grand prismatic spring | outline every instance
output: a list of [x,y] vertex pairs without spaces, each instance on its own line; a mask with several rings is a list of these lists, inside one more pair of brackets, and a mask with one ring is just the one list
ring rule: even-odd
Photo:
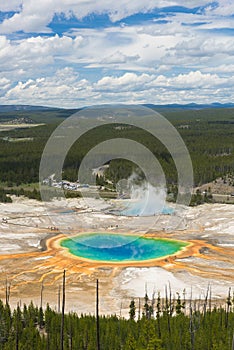
[[[55,309],[57,305],[57,296],[64,268],[66,271],[66,311],[93,312],[94,306],[90,301],[95,299],[95,281],[99,277],[102,302],[100,306],[103,313],[117,313],[121,306],[122,314],[128,315],[130,298],[144,297],[146,283],[149,294],[160,291],[163,297],[166,285],[169,281],[173,293],[185,290],[190,291],[192,285],[194,298],[199,298],[201,294],[206,292],[208,284],[212,285],[212,295],[220,300],[226,297],[226,287],[233,287],[233,247],[234,209],[233,205],[207,204],[196,208],[188,207],[185,216],[177,230],[170,231],[164,230],[175,215],[147,216],[131,216],[113,215],[107,212],[106,208],[100,207],[100,210],[92,211],[84,209],[81,201],[70,199],[66,212],[54,211],[52,216],[60,220],[67,229],[64,233],[52,230],[49,218],[40,202],[15,197],[13,204],[0,204],[1,214],[8,222],[0,221],[1,243],[0,268],[2,272],[0,296],[5,297],[6,278],[11,287],[11,303],[16,306],[19,301],[27,303],[32,300],[36,305],[40,303],[41,288],[43,282],[43,307],[48,301]],[[73,214],[82,225],[82,228],[71,221]]]
[[116,262],[115,263],[121,262],[138,261],[150,260],[160,258],[174,254],[183,248],[187,246],[187,243],[173,240],[154,238],[148,238],[141,236],[119,234],[103,233],[91,233],[87,234],[83,234],[70,238],[65,239],[61,241],[61,246],[67,248],[71,254],[83,258],[98,261]]

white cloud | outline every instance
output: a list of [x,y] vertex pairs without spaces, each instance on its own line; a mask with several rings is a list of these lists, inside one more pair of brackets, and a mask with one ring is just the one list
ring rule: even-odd
[[7,91],[4,97],[0,101],[2,102],[7,101],[11,103],[29,104],[39,105],[41,104],[53,106],[59,106],[68,107],[79,103],[84,104],[84,100],[88,95],[92,95],[91,87],[89,83],[86,79],[79,79],[79,76],[72,68],[66,67],[65,68],[57,71],[54,76],[48,77],[42,77],[35,79],[29,79],[24,82],[20,81],[13,87]]
[[104,58],[101,62],[101,63],[108,64],[121,64],[129,62],[138,60],[141,57],[138,55],[130,55],[128,56],[124,54],[120,51],[118,50],[109,56]]
[[19,11],[21,7],[23,1],[21,0],[9,0],[11,1],[0,0],[0,11],[4,12],[13,11]]
[[201,36],[191,39],[187,39],[186,41],[182,41],[175,46],[175,50],[176,50],[178,55],[185,56],[213,56],[223,54],[230,56],[234,56],[234,42],[232,38],[222,36],[214,37],[209,37],[205,38]]
[[234,64],[226,63],[228,64],[223,64],[218,66],[212,67],[208,67],[203,70],[205,71],[209,71],[211,73],[215,73],[217,74],[224,73],[229,75],[234,73]]
[[11,41],[4,36],[0,36],[0,62],[1,70],[5,72],[10,72],[11,75],[18,74],[35,74],[40,72],[43,67],[54,64],[56,59],[63,57],[65,58],[75,50],[77,50],[79,46],[79,39],[73,40],[72,38],[65,36],[60,37],[57,35],[48,38],[39,36],[35,37],[30,37],[26,39]]
[[[24,82],[20,81],[5,92],[0,98],[0,103],[13,103],[43,105],[66,107],[80,107],[89,104],[116,103],[153,103],[157,104],[164,103],[171,103],[175,102],[179,103],[194,102],[201,103],[205,102],[208,103],[216,101],[223,102],[229,102],[234,101],[234,94],[233,90],[234,76],[227,78],[222,78],[217,74],[203,73],[199,71],[192,71],[187,74],[179,74],[173,77],[168,77],[164,75],[144,74],[126,73],[119,77],[113,76],[104,77],[93,83],[85,79],[81,79],[76,71],[70,67],[66,67],[57,71],[54,76],[29,79]],[[5,85],[10,82],[7,79],[0,81],[0,85]]]
[[10,86],[10,82],[11,84],[10,80],[4,77],[2,78],[0,78],[0,89],[3,91],[1,92],[2,94],[4,89],[5,90],[9,88]]
[[141,89],[147,84],[153,80],[154,79],[154,75],[150,76],[149,74],[144,74],[138,75],[134,73],[127,73],[119,77],[109,77],[111,76],[104,77],[98,81],[95,85],[96,89],[99,90],[109,91],[113,90],[118,91],[121,89],[121,91],[127,91]]
[[[167,77],[163,75],[156,76],[154,75],[143,74],[139,75],[131,73],[126,73],[120,77],[116,77],[112,76],[105,77],[100,80],[94,85],[97,90],[109,91],[118,93],[118,91],[135,91],[140,90],[144,91],[153,88],[162,88],[174,90],[181,90],[207,88],[212,88],[216,86],[221,86],[227,84],[227,78],[222,78],[215,74],[204,74],[199,71],[192,71],[187,74],[180,74],[174,77]],[[233,82],[234,78],[232,77],[231,81]],[[229,81],[230,84],[230,78]]]
[[208,13],[212,13],[213,15],[230,16],[234,14],[234,5],[233,0],[218,0],[218,6],[214,8],[210,7],[208,8],[206,12]]
[[184,90],[189,89],[189,90],[211,88],[212,89],[216,86],[220,86],[226,84],[227,80],[224,78],[220,78],[218,75],[214,74],[204,74],[199,71],[192,71],[187,74],[179,74],[178,76],[170,78],[157,79],[155,82],[157,85],[157,83],[162,84],[163,87],[169,86],[172,88],[180,90]]
[[18,1],[14,0],[12,5],[5,5],[0,5],[0,9],[18,9],[18,5],[22,3],[22,11],[5,20],[0,26],[0,32],[5,33],[10,33],[22,30],[26,32],[36,32],[47,31],[49,30],[47,26],[51,21],[55,13],[59,14],[64,13],[68,18],[72,14],[81,19],[92,13],[101,14],[105,13],[109,15],[110,19],[114,21],[120,20],[134,14],[141,12],[146,13],[157,7],[160,8],[170,6],[184,6],[190,8],[207,5],[207,1],[201,0],[179,0],[148,0],[147,2],[143,2],[140,0],[120,0],[116,2],[115,0],[104,0],[94,1],[90,0],[77,2],[76,0],[54,0],[50,1],[46,0],[41,0],[38,2],[34,0],[26,0]]
[[43,67],[66,63],[83,64],[87,69],[101,67],[109,69],[120,69],[140,71],[156,71],[160,69],[160,61],[165,55],[168,49],[175,46],[180,41],[179,37],[174,37],[173,35],[159,36],[152,35],[144,32],[144,27],[136,27],[130,28],[109,28],[101,31],[93,29],[81,29],[76,32],[76,38],[65,35],[61,37],[57,35],[50,37],[36,36],[18,40],[9,40],[4,36],[0,36],[0,62],[1,70],[5,72],[10,71],[13,75],[13,70],[19,72],[19,69],[26,71],[34,77]]
[[[113,27],[105,29],[101,31],[93,29],[80,29],[73,32],[73,35],[77,35],[82,37],[83,41],[78,52],[69,59],[75,62],[80,62],[82,61],[86,63],[86,68],[96,68],[100,67],[116,69],[140,71],[157,71],[160,67],[163,58],[171,48],[181,41],[181,37],[170,34],[163,35],[162,31],[158,34],[153,32],[153,26],[151,26],[152,32],[149,30],[148,26],[135,26],[119,28]],[[159,28],[158,23],[155,27]]]
[[233,6],[231,0],[220,0],[217,6],[207,7],[206,11],[195,14],[189,13],[175,13],[164,18],[168,23],[162,23],[157,20],[139,24],[112,26],[105,28],[74,28],[61,35],[27,35],[15,34],[15,40],[9,33],[20,30],[27,32],[49,31],[48,25],[55,13],[59,14],[63,13],[67,18],[72,15],[81,18],[91,13],[107,13],[113,22],[127,16],[139,12],[149,12],[152,8],[178,5],[192,8],[207,5],[209,1],[189,0],[150,0],[145,3],[139,0],[100,0],[95,2],[91,0],[40,0],[4,1],[0,1],[0,10],[18,10],[19,12],[4,21],[0,26],[0,32],[7,34],[0,36],[0,63],[1,71],[0,86],[1,94],[0,103],[20,103],[74,107],[95,103],[124,102],[135,103],[205,102],[234,100],[234,77],[234,41],[228,32],[216,30],[234,26],[234,19],[229,16]]

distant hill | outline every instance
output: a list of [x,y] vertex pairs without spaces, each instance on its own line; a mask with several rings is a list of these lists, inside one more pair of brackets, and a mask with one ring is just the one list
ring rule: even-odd
[[[160,105],[156,104],[145,104],[141,105],[143,106],[154,109],[171,109],[194,110],[204,109],[219,108],[234,108],[234,103],[226,103],[222,104],[217,102],[209,104],[198,104],[194,103],[184,104],[164,104]],[[83,108],[72,108],[68,109],[64,108],[48,107],[42,106],[20,105],[0,105],[0,113],[7,112],[17,111],[21,112],[25,111],[26,112],[32,111],[39,112],[39,111],[43,112],[53,112],[51,111],[57,112],[74,113],[82,109]]]
[[41,106],[22,105],[21,105],[0,105],[0,112],[4,112],[21,111],[40,111],[45,110],[43,111],[54,110],[61,110],[61,108],[56,108]]
[[[17,122],[20,118],[33,120],[31,121],[36,124],[41,123],[50,124],[54,123],[58,123],[83,109],[84,108],[70,109],[60,108],[40,106],[22,105],[0,105],[0,123],[12,123],[16,119]],[[186,112],[191,112],[188,114],[193,114],[195,113],[194,117],[198,117],[197,113],[206,113],[213,114],[213,110],[216,110],[216,119],[219,118],[220,112],[226,113],[230,114],[234,108],[234,103],[230,103],[222,104],[218,103],[206,104],[199,104],[192,103],[188,104],[164,104],[166,105],[147,104],[141,105],[152,109],[161,113],[166,117],[171,118],[180,115],[180,119],[183,118],[187,119],[188,117]],[[184,113],[186,115],[183,117]],[[105,105],[106,107],[109,105]]]
[[144,104],[143,106],[154,109],[169,109],[196,110],[206,109],[229,108],[234,108],[234,103],[229,103],[223,104],[216,102],[218,103],[204,104],[198,104],[194,103],[184,104],[168,104],[162,105],[148,104]]
[[79,109],[66,109],[50,107],[39,106],[23,105],[0,105],[0,124],[8,122],[12,124],[12,120],[21,118],[26,119],[31,119],[34,124],[40,123],[44,123],[48,124],[61,122],[64,119],[79,111]]

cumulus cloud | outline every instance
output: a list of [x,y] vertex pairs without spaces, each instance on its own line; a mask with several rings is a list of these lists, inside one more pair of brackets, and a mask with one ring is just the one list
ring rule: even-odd
[[200,36],[186,41],[182,41],[175,46],[175,50],[176,50],[178,55],[185,56],[187,55],[192,56],[214,56],[218,54],[225,54],[230,56],[234,56],[234,42],[232,38],[222,36],[214,37],[209,37],[205,38]]
[[72,105],[83,104],[85,99],[89,94],[91,97],[91,88],[89,82],[85,79],[79,79],[79,74],[69,67],[64,68],[56,71],[55,75],[48,77],[42,77],[35,79],[28,79],[26,82],[20,81],[14,86],[6,92],[5,96],[0,101],[4,102],[6,100],[11,103],[29,104],[29,100],[31,104],[39,105],[42,103],[49,106],[59,106],[68,107]]
[[101,62],[101,63],[108,64],[116,64],[129,62],[138,60],[140,57],[140,56],[136,54],[137,55],[129,55],[129,56],[124,54],[120,51],[117,51],[115,52],[109,56],[104,58]]
[[0,62],[1,70],[5,72],[9,72],[12,76],[20,74],[34,74],[41,71],[44,67],[55,64],[55,61],[63,57],[65,58],[73,53],[77,50],[82,39],[80,38],[73,39],[69,37],[65,36],[60,37],[56,35],[51,37],[44,37],[40,36],[34,37],[30,37],[25,39],[12,41],[6,38],[6,36],[0,36]]
[[[232,0],[219,0],[215,3],[201,0],[151,0],[146,3],[139,0],[130,1],[122,0],[79,1],[75,0],[42,0],[38,2],[31,0],[0,1],[0,11],[16,11],[16,13],[7,15],[0,25],[0,59],[1,74],[0,83],[0,103],[19,103],[74,107],[90,104],[117,102],[140,103],[149,103],[233,101],[234,46],[233,38],[227,28],[233,29],[234,23]],[[55,14],[62,15],[63,20],[75,17],[81,19],[90,14],[107,14],[114,24],[102,28],[96,28],[94,23],[92,28],[68,28],[63,34],[47,33],[51,30],[48,26]],[[155,7],[162,8],[163,22],[156,18],[149,21],[127,24],[115,22],[133,14],[151,12]],[[179,11],[172,14],[165,11],[165,6],[183,6],[188,8],[203,7],[200,11],[185,13]],[[23,31],[30,34],[10,34],[17,31]]]
[[110,76],[104,77],[98,81],[95,85],[96,89],[100,90],[109,91],[111,90],[118,91],[121,89],[121,91],[126,91],[133,90],[144,89],[145,85],[152,81],[154,79],[154,75],[144,74],[138,75],[134,73],[127,73],[119,77]]
[[[187,74],[179,74],[173,77],[168,77],[164,75],[126,73],[119,77],[113,76],[104,77],[92,83],[86,79],[82,79],[76,71],[70,67],[66,67],[57,71],[53,76],[34,79],[29,79],[26,81],[20,81],[14,86],[6,90],[0,98],[1,103],[8,101],[8,103],[33,104],[38,105],[42,104],[50,106],[71,107],[80,107],[89,104],[116,103],[124,102],[133,103],[154,103],[156,104],[178,102],[176,103],[196,102],[198,103],[220,101],[230,101],[230,97],[233,94],[232,89],[234,82],[234,76],[227,78],[221,78],[217,74],[203,73],[199,71],[192,71]],[[0,86],[7,86],[10,80],[4,79],[0,79]]]
[[122,0],[117,1],[113,0],[104,0],[94,1],[90,0],[86,1],[66,0],[54,0],[50,1],[44,0],[40,0],[40,2],[35,2],[35,0],[25,0],[19,1],[15,0],[11,1],[12,4],[0,4],[0,10],[17,10],[22,9],[10,18],[6,18],[0,26],[0,32],[5,33],[11,33],[16,31],[35,32],[49,31],[47,26],[51,21],[55,13],[56,14],[63,14],[68,17],[74,14],[79,20],[92,13],[99,14],[108,14],[110,19],[115,22],[140,12],[145,13],[152,11],[155,8],[163,8],[171,6],[183,6],[190,8],[207,5],[207,1],[201,0],[148,0],[146,3],[139,0],[130,1]]
[[[95,84],[95,88],[107,91],[113,91],[118,92],[119,90],[124,91],[129,91],[146,90],[152,88],[161,88],[175,90],[182,90],[204,88],[212,88],[215,86],[221,86],[228,83],[226,78],[221,78],[216,74],[204,74],[199,71],[192,71],[187,74],[180,74],[174,77],[167,77],[164,75],[159,75],[159,76],[144,74],[139,75],[131,73],[127,73],[120,77],[116,77],[112,76],[105,77],[100,80]],[[232,80],[233,83],[233,77]]]

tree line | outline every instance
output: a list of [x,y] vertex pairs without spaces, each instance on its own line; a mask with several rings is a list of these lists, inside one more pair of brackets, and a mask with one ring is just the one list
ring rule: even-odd
[[[0,350],[7,350],[97,350],[164,350],[232,350],[234,345],[233,335],[234,325],[234,299],[230,289],[224,306],[215,305],[211,297],[211,291],[208,287],[204,300],[194,301],[185,299],[184,295],[177,294],[176,298],[171,296],[170,287],[166,292],[166,297],[162,299],[159,293],[150,300],[146,292],[142,307],[134,298],[129,304],[129,319],[116,315],[108,316],[98,316],[98,299],[97,304],[96,315],[89,315],[73,313],[64,314],[64,308],[57,313],[47,304],[46,308],[35,306],[32,302],[28,305],[19,306],[11,310],[8,297],[5,304],[0,300]],[[65,298],[65,288],[63,292]]]

